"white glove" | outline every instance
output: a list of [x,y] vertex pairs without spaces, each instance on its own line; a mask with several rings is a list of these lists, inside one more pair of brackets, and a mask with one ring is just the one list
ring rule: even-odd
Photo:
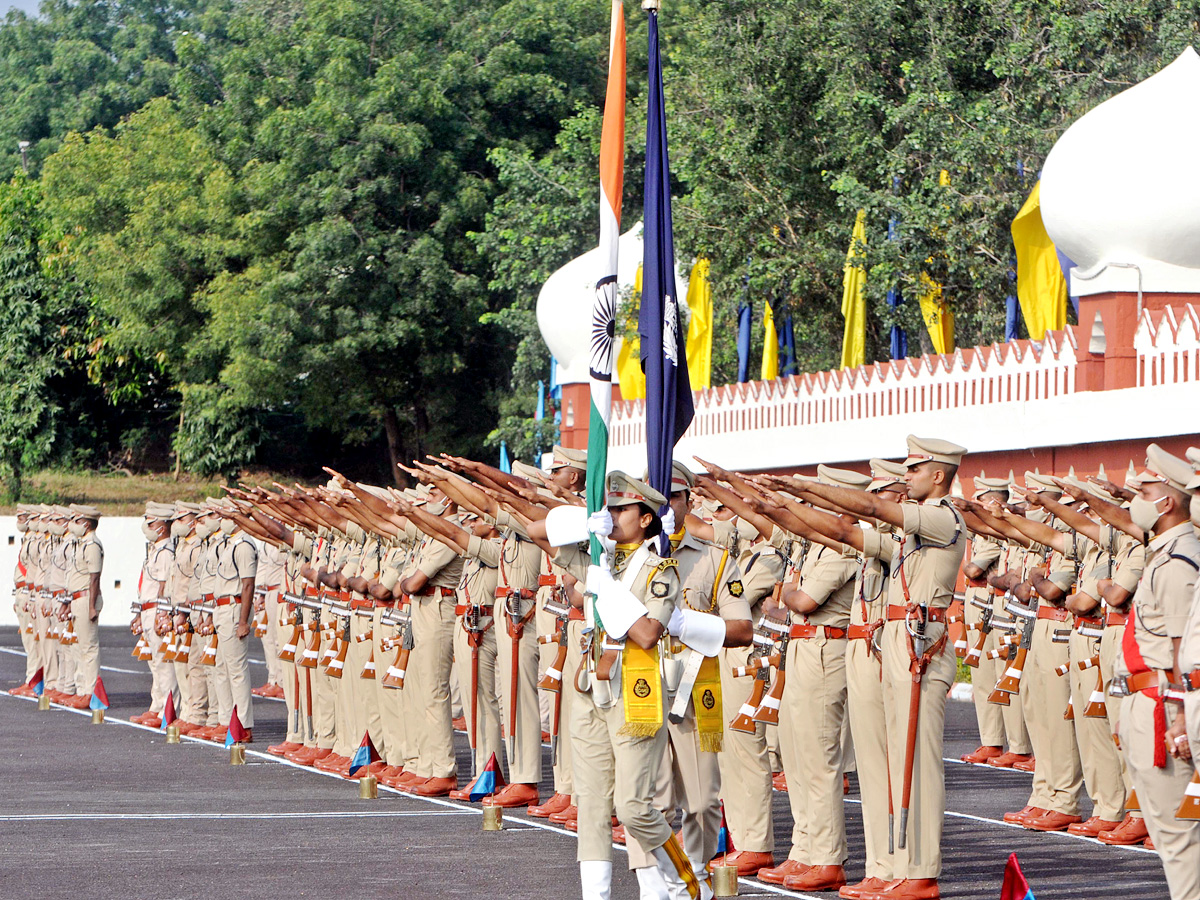
[[609,536],[613,530],[614,524],[611,514],[606,507],[588,516],[588,528],[589,532],[596,535],[600,538],[604,538]]
[[683,643],[702,655],[708,657],[715,656],[724,643],[726,635],[726,625],[724,620],[719,616],[688,609],[681,610],[677,606],[673,612],[670,625],[675,626],[676,615],[680,618],[679,632],[671,630],[672,635],[678,636]]
[[674,509],[668,506],[667,512],[659,518],[661,518],[663,533],[669,536],[676,532],[676,525]]
[[623,639],[632,625],[639,619],[649,614],[644,604],[634,596],[632,592],[621,583],[614,579],[606,569],[593,565],[588,568],[587,590],[595,596],[595,608],[601,619],[606,633],[615,640]]
[[548,543],[555,547],[579,543],[588,539],[588,521],[586,511],[583,507],[564,505],[550,510],[545,520],[545,525]]
[[668,631],[671,636],[678,637],[681,635],[685,619],[682,609],[675,606],[668,624]]

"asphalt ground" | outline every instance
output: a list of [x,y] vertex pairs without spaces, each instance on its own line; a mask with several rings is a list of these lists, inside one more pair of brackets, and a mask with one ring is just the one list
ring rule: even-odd
[[[148,705],[150,679],[146,666],[129,657],[134,641],[125,628],[102,630],[102,673],[111,704],[104,726],[92,726],[90,715],[57,707],[42,713],[32,701],[0,694],[0,896],[9,900],[56,897],[224,900],[243,897],[326,898],[332,900],[478,897],[556,900],[579,896],[574,834],[507,810],[502,833],[482,832],[479,805],[413,798],[381,787],[378,801],[359,800],[356,783],[284,762],[265,753],[266,746],[284,738],[284,704],[256,699],[254,736],[245,767],[229,765],[229,752],[219,745],[188,739],[168,746],[164,734],[127,722]],[[995,900],[1008,854],[1014,851],[1038,900],[1067,897],[1165,899],[1168,895],[1157,855],[1142,848],[1114,848],[1068,835],[1035,833],[1001,822],[1002,813],[1025,805],[1030,775],[958,763],[957,756],[977,746],[973,707],[953,701],[947,707],[943,897],[961,900]],[[0,686],[14,686],[24,679],[24,661],[16,628],[0,628]],[[852,882],[862,876],[863,837],[854,778],[846,809]],[[775,794],[773,812],[779,861],[786,857],[792,827],[785,794]],[[621,849],[614,851],[614,898],[637,898],[637,887]],[[806,895],[766,887],[744,878],[741,897],[835,897],[833,893]],[[466,735],[456,734],[460,773],[470,771]],[[251,663],[255,684],[265,681],[265,666]],[[547,747],[543,796],[552,792]]]

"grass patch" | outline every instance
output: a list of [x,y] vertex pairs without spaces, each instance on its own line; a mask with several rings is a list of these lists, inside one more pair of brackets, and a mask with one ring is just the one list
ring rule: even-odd
[[[108,516],[141,516],[147,501],[170,503],[178,500],[198,502],[210,497],[224,496],[222,478],[206,479],[184,474],[177,480],[170,474],[134,474],[44,470],[26,476],[22,502],[66,505],[73,503],[92,505]],[[252,472],[243,474],[238,480],[269,487],[273,480],[289,485],[295,478],[275,473]],[[16,505],[6,496],[0,504],[0,515],[14,515]]]

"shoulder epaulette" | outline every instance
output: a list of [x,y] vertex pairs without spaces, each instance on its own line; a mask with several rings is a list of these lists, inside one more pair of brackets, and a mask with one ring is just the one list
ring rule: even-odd
[[660,560],[654,567],[656,571],[665,571],[667,568],[678,567],[678,560],[672,557],[660,559]]

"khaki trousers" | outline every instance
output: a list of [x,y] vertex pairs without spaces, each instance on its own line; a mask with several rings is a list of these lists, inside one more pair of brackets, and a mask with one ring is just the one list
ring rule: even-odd
[[[1115,670],[1116,661],[1122,652],[1121,647],[1125,625],[1106,626],[1100,645],[1101,667],[1105,675],[1106,712],[1109,728],[1114,741],[1114,748],[1119,734],[1119,726],[1123,697],[1112,697],[1109,692]],[[1133,788],[1131,776],[1123,754],[1118,747],[1117,757],[1120,767],[1124,795],[1127,800]],[[1141,811],[1128,811],[1127,814],[1136,818],[1142,818]]]
[[[268,683],[282,686],[285,676],[283,663],[278,657],[279,650],[282,645],[277,643],[278,632],[276,626],[279,615],[279,588],[268,590],[265,596],[266,631],[261,640],[268,675],[267,679]],[[283,635],[284,641],[288,635]]]
[[843,770],[843,729],[846,713],[847,682],[846,667],[846,639],[829,639],[819,635],[811,639],[795,639],[788,643],[787,678],[780,709],[780,741],[794,822],[793,845],[789,858],[814,866],[841,865],[847,859],[842,778]]
[[[717,841],[721,820],[720,798],[721,778],[717,753],[701,751],[693,709],[689,706],[688,713],[679,724],[667,722],[668,744],[656,787],[656,804],[668,820],[673,820],[676,807],[681,810],[683,847],[695,871],[700,873],[717,854]],[[631,868],[653,865],[653,860],[646,856],[646,861]]]
[[614,811],[626,830],[630,868],[652,865],[646,857],[672,837],[671,826],[653,802],[667,740],[667,729],[663,726],[651,737],[631,737],[619,732],[625,723],[622,700],[606,710],[598,709],[588,693],[572,705],[571,735],[574,746],[576,801],[579,811],[577,860],[612,860],[611,816]]
[[[949,643],[933,658],[921,681],[906,847],[900,848],[898,831],[902,805],[906,746],[910,715],[912,681],[905,621],[891,621],[884,624],[882,641],[883,663],[883,701],[887,727],[888,761],[897,831],[892,876],[898,879],[938,878],[942,867],[941,842],[945,805],[943,742],[946,697],[955,677],[956,658]],[[925,631],[930,645],[940,639],[945,626],[931,622]]]
[[100,674],[99,645],[99,632],[98,623],[90,620],[88,599],[85,597],[71,601],[71,609],[75,619],[75,631],[79,639],[70,649],[75,664],[74,679],[74,691],[76,695],[87,695],[91,693]]
[[141,610],[140,616],[143,634],[152,651],[148,665],[152,679],[150,711],[160,715],[164,711],[167,692],[175,692],[176,684],[174,663],[163,658],[162,653],[166,639],[155,632],[156,609],[151,608]]
[[[362,673],[373,652],[373,613],[371,618],[356,614],[351,617],[351,639],[343,671],[343,680],[348,681],[350,702],[349,717],[351,724],[350,736],[354,745],[351,749],[351,755],[361,741],[364,734],[370,734],[372,741],[382,758],[386,750],[386,736],[383,729],[375,676],[364,680]],[[372,634],[372,640],[358,640],[368,634]]]
[[[300,641],[297,645],[296,658],[289,662],[277,659],[280,676],[279,684],[283,688],[285,705],[287,712],[286,734],[285,741],[289,743],[303,744],[305,739],[305,727],[302,711],[298,715],[300,700],[300,677],[296,659],[300,658],[303,651]],[[274,631],[275,636],[273,641],[277,655],[286,645],[294,630],[294,613],[289,613],[287,604],[279,599],[279,590],[270,592],[277,597],[273,613],[268,605],[268,628]]]
[[414,598],[412,606],[414,645],[409,663],[418,675],[419,699],[413,709],[418,725],[416,775],[425,778],[453,778],[456,774],[453,740],[450,688],[455,624],[456,620],[453,598],[433,597]]
[[[495,688],[498,667],[496,623],[493,619],[483,634],[478,650],[478,670],[476,711],[476,729],[472,778],[477,777],[494,752],[499,760],[501,743],[500,708]],[[471,657],[470,634],[462,627],[463,617],[458,616],[454,634],[454,668],[463,691],[464,715],[468,721],[467,734],[469,740],[471,735],[470,719],[472,707],[471,698]],[[519,780],[510,774],[509,783]]]
[[399,637],[398,628],[381,623],[385,608],[376,608],[374,617],[373,636],[376,670],[376,695],[379,708],[384,747],[380,753],[389,766],[404,767],[410,756],[405,718],[404,702],[409,693],[406,675],[406,686],[404,690],[385,688],[383,681],[396,655],[396,649],[383,650],[382,641]]
[[892,881],[892,860],[888,848],[888,820],[887,816],[888,770],[886,728],[881,677],[881,662],[870,653],[867,639],[848,640],[846,650],[847,714],[853,736],[858,767],[857,773],[864,829],[866,864],[865,876]]
[[765,724],[757,723],[753,734],[731,730],[729,724],[750,698],[754,684],[753,676],[733,677],[731,668],[747,664],[752,647],[724,648],[720,656],[724,719],[723,750],[718,756],[721,780],[721,798],[724,802],[727,822],[735,848],[752,852],[774,853],[775,845],[771,815],[772,775],[767,745]]
[[[562,676],[563,686],[560,702],[554,692],[539,690],[539,709],[546,731],[553,733],[554,704],[559,703],[559,715],[557,757],[552,761],[554,792],[569,796],[573,794],[574,786],[571,768],[572,749],[569,708],[577,696],[573,680],[580,656],[579,641],[583,626],[582,621],[568,620],[567,625],[568,636],[567,655]],[[538,636],[553,634],[557,627],[557,617],[544,611],[545,600],[553,594],[553,588],[543,587],[538,590],[536,620]],[[556,643],[538,644],[538,679],[542,676],[556,659],[558,647]]]
[[48,637],[51,625],[51,616],[43,612],[43,603],[35,598],[32,602],[34,628],[36,637],[35,644],[37,648],[38,665],[43,671],[43,681],[45,689],[58,689],[58,659],[56,651],[57,644]]
[[[336,641],[331,639],[331,643],[340,654],[342,640],[348,640],[341,677],[328,676],[333,691],[335,714],[335,726],[333,754],[348,758],[352,756],[361,741],[362,736],[361,732],[356,732],[354,711],[356,703],[354,678],[350,675],[351,667],[350,655],[353,645],[352,637],[347,634],[348,619],[340,616],[337,620]],[[327,668],[322,666],[322,672]]]
[[[322,627],[318,654],[318,664],[316,668],[311,669],[313,717],[316,745],[320,749],[334,749],[338,739],[337,727],[338,723],[337,688],[337,679],[330,678],[325,672],[325,666],[319,663],[325,659],[327,650],[334,641],[331,630]],[[327,618],[323,617],[322,622],[327,623]]]
[[26,667],[25,682],[28,683],[36,673],[38,666],[38,660],[36,650],[38,643],[33,632],[33,616],[30,610],[31,604],[28,591],[21,590],[16,592],[14,604],[22,646],[26,656]]
[[1091,658],[1100,652],[1100,639],[1087,637],[1073,630],[1070,644],[1071,670],[1067,676],[1070,680],[1075,732],[1085,784],[1093,802],[1093,815],[1109,821],[1117,821],[1123,818],[1125,797],[1119,754],[1113,741],[1107,718],[1086,717],[1085,712],[1092,695],[1098,685],[1097,667],[1080,670],[1077,663]]
[[1028,805],[1070,815],[1078,815],[1083,782],[1082,768],[1072,722],[1063,718],[1070,696],[1070,680],[1057,675],[1053,669],[1068,662],[1068,644],[1052,642],[1053,632],[1065,625],[1050,618],[1036,622],[1020,686],[1021,703],[1030,732],[1036,763]]
[[[531,619],[523,627],[519,641],[515,646],[509,631],[510,619],[500,600],[496,600],[497,617],[493,628],[497,652],[496,673],[500,686],[500,704],[506,735],[506,751],[510,783],[539,785],[542,776],[541,755],[541,719],[537,691],[539,652],[535,622]],[[514,654],[517,666],[517,697],[512,697]],[[470,689],[460,673],[459,679],[465,696]],[[514,702],[516,709],[516,729],[511,727]],[[522,601],[522,612],[531,601]]]
[[[972,696],[975,708],[981,746],[1003,747],[1005,743],[1005,724],[1001,706],[987,702],[988,698],[1003,670],[1004,660],[990,660],[981,657],[977,668],[972,669]],[[979,638],[979,626],[983,612],[969,601],[964,607],[968,648],[974,647]],[[997,646],[997,632],[993,630],[986,635],[981,652],[986,655]]]
[[[206,724],[208,709],[208,692],[207,667],[202,664],[203,651],[208,642],[209,638],[193,632],[187,660],[173,663],[177,683],[180,688],[180,705],[178,709],[179,717],[190,724],[201,725]],[[193,628],[198,624],[201,618],[200,614],[194,612],[190,617]],[[176,641],[186,641],[186,635],[177,634]]]
[[[1154,727],[1155,701],[1139,692],[1123,699],[1120,726],[1121,745],[1148,831],[1161,860],[1172,900],[1200,900],[1200,822],[1176,819],[1175,815],[1194,772],[1193,764],[1167,755],[1165,768],[1156,768],[1153,763],[1156,743]],[[1197,726],[1192,722],[1188,734],[1193,737]],[[1168,722],[1175,715],[1168,703]]]
[[221,726],[228,727],[233,709],[237,709],[239,720],[244,728],[252,729],[254,720],[248,657],[249,637],[239,638],[235,632],[240,613],[240,604],[236,601],[226,606],[218,607],[214,613],[214,624],[218,637],[216,675],[218,721]]

